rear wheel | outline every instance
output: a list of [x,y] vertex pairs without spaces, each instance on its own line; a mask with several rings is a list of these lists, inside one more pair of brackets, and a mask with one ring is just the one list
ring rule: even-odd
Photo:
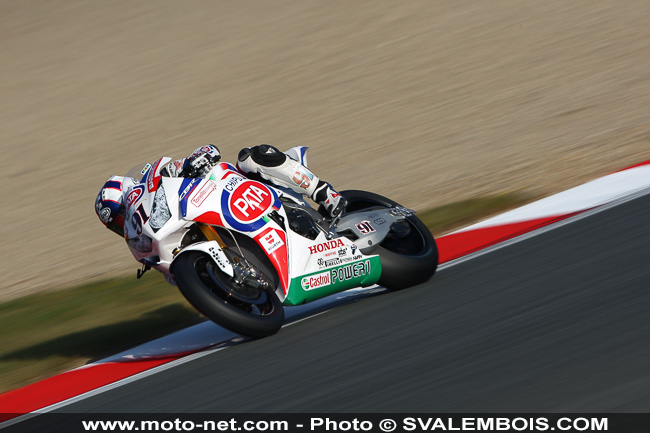
[[[245,282],[237,284],[233,278],[223,273],[208,255],[200,251],[189,251],[181,254],[175,261],[173,270],[175,279],[182,294],[198,311],[214,322],[232,331],[251,337],[260,338],[275,334],[284,324],[284,312],[282,304],[275,292],[277,285],[276,278],[269,277],[274,271],[251,257],[250,264],[267,284],[267,288],[261,288]],[[234,261],[243,260],[242,256],[229,249],[228,253]],[[247,252],[242,244],[243,252]]]
[[[389,234],[372,253],[379,255],[382,266],[382,273],[378,284],[391,289],[401,289],[420,284],[430,279],[434,274],[438,265],[438,250],[433,236],[428,228],[413,214],[400,222],[394,223]],[[400,205],[394,201],[378,194],[359,190],[348,190],[340,192],[348,201],[344,214],[376,208],[388,208]]]

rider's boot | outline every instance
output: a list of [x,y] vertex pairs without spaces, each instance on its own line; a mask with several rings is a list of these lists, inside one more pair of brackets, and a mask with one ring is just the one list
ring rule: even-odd
[[265,144],[243,149],[239,154],[237,168],[253,178],[257,175],[262,179],[283,187],[287,187],[298,193],[307,195],[325,208],[330,217],[337,217],[342,213],[346,200],[326,182],[322,181],[305,166],[296,161],[272,146]]
[[330,217],[334,218],[341,215],[347,203],[346,199],[333,189],[329,183],[319,180],[316,188],[310,198],[324,207]]

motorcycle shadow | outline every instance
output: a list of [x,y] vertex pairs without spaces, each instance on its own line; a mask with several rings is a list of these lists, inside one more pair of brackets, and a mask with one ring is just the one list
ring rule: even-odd
[[[0,358],[0,362],[35,360],[56,357],[87,360],[87,363],[100,362],[127,362],[142,359],[173,357],[245,343],[255,339],[241,336],[205,319],[188,305],[174,304],[147,313],[136,319],[97,327],[65,335],[28,347],[4,354]],[[284,328],[334,309],[391,291],[379,286],[354,289],[332,295],[307,304],[291,307],[285,307],[285,321]]]
[[0,355],[0,362],[34,360],[52,357],[76,358],[87,359],[93,362],[116,353],[164,336],[205,321],[198,313],[189,306],[178,304],[173,304],[146,313],[134,320],[129,320],[100,326],[82,331],[74,332],[43,342]]

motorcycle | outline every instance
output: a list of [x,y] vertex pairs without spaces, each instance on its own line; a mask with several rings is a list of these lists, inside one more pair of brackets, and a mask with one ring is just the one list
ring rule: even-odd
[[[137,277],[152,268],[163,273],[168,282],[177,286],[190,304],[206,317],[229,330],[258,339],[276,333],[284,324],[284,306],[296,306],[348,289],[378,284],[390,289],[402,289],[425,282],[433,276],[438,264],[438,252],[435,241],[427,227],[408,209],[389,199],[370,192],[355,190],[341,191],[347,202],[344,212],[332,220],[323,209],[315,209],[294,191],[249,179],[227,162],[219,162],[205,175],[198,177],[166,177],[160,171],[172,159],[164,157],[152,164],[140,165],[126,174],[137,182],[125,192],[125,239],[135,259],[143,265]],[[285,153],[306,166],[306,147],[295,147]]]

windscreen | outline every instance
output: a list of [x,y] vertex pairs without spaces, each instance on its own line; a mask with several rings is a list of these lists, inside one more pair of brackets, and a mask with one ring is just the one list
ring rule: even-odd
[[125,177],[129,177],[133,178],[137,180],[137,183],[140,183],[148,169],[152,166],[150,163],[144,163],[136,165],[132,168],[126,173]]

